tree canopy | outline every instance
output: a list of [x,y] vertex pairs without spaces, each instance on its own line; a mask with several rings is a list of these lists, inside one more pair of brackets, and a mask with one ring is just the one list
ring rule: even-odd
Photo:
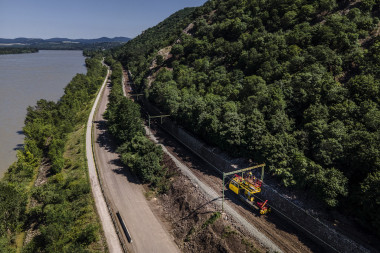
[[[304,189],[312,193],[330,208],[340,208],[349,214],[360,217],[363,224],[380,228],[379,220],[372,216],[380,206],[378,199],[379,185],[374,183],[380,168],[380,81],[380,42],[377,31],[379,27],[379,0],[360,1],[355,4],[345,0],[323,1],[300,0],[294,1],[271,0],[267,1],[253,0],[210,0],[202,7],[180,11],[111,53],[134,73],[136,89],[146,92],[152,102],[170,114],[188,130],[196,134],[212,145],[216,145],[233,155],[251,157],[257,162],[266,161],[271,173],[281,179],[284,185]],[[172,47],[169,55],[157,61],[158,50],[168,46]],[[179,16],[182,21],[175,24]],[[351,203],[361,203],[360,207]],[[375,194],[368,195],[368,190]]]

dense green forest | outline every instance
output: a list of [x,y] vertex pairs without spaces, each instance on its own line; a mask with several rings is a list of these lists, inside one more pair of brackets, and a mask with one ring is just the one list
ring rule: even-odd
[[38,49],[34,48],[14,48],[4,47],[0,47],[0,55],[7,54],[17,54],[30,53],[34,53],[38,52]]
[[[87,167],[85,157],[84,136],[85,124],[94,98],[106,74],[106,67],[102,66],[100,58],[86,58],[87,74],[77,74],[64,90],[64,94],[57,103],[40,99],[35,106],[27,108],[27,113],[23,130],[25,135],[24,148],[18,151],[17,160],[8,170],[0,183],[0,252],[35,252],[86,252],[90,250],[96,252],[104,252],[104,246],[100,237],[101,230],[94,206],[87,174]],[[26,231],[32,227],[37,228],[39,232],[26,245],[24,241]],[[40,166],[47,168],[45,183],[36,184],[37,175],[41,176],[39,170]]]
[[[379,34],[380,0],[347,1],[275,0],[211,0],[199,8],[182,10],[119,48],[109,52],[133,73],[137,91],[144,91],[150,100],[192,132],[198,135],[210,144],[215,145],[235,156],[249,157],[258,162],[266,162],[269,166],[271,174],[280,179],[284,186],[305,190],[321,200],[328,209],[336,208],[348,215],[357,217],[363,225],[374,228],[380,236],[380,109],[380,43]],[[169,47],[170,54],[158,50]],[[188,31],[182,31],[190,24]]]

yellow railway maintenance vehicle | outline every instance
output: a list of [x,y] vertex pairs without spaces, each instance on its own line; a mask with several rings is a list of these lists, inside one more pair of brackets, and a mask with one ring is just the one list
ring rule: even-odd
[[261,192],[262,182],[262,180],[255,178],[250,172],[249,175],[244,176],[240,176],[236,174],[234,176],[231,180],[229,184],[229,189],[239,196],[241,199],[253,207],[260,210],[260,214],[266,214],[271,211],[267,204],[267,200],[264,202],[258,202],[256,203],[254,202],[255,198],[254,194]]

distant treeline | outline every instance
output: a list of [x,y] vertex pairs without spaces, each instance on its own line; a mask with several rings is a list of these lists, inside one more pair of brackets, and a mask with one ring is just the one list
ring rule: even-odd
[[39,51],[37,48],[30,48],[8,47],[0,47],[0,55],[9,54],[16,54],[31,53],[35,53]]
[[76,43],[54,42],[41,42],[39,43],[35,43],[32,45],[25,46],[21,45],[16,45],[9,47],[0,47],[0,54],[6,54],[27,53],[38,52],[38,50],[83,50],[100,52],[103,50],[112,48],[124,44],[121,42],[106,42],[84,43]]
[[108,49],[112,48],[116,46],[122,45],[122,43],[120,42],[100,42],[88,44],[89,43],[68,43],[58,42],[54,43],[48,42],[44,42],[34,45],[37,49],[43,50],[99,50]]

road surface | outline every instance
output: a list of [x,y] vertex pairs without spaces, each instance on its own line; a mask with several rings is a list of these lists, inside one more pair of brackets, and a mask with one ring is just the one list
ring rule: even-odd
[[103,184],[103,189],[108,198],[112,203],[115,212],[119,211],[132,237],[132,243],[127,245],[129,250],[135,252],[163,252],[167,253],[174,252],[179,252],[178,246],[174,243],[174,239],[164,228],[162,224],[149,207],[146,199],[143,193],[144,191],[143,187],[137,178],[129,173],[128,169],[123,167],[120,162],[118,155],[115,151],[116,148],[111,137],[106,130],[106,123],[102,116],[105,111],[108,101],[108,96],[111,88],[107,85],[101,97],[97,112],[96,112],[94,121],[93,134],[95,142],[94,147],[95,158]]
[[91,132],[94,114],[100,97],[108,79],[109,72],[108,70],[107,75],[97,96],[92,109],[89,116],[86,129],[86,155],[88,164],[89,174],[92,192],[94,197],[95,203],[101,222],[106,239],[109,251],[112,253],[116,253],[123,252],[118,238],[107,207],[106,203],[101,190],[96,170],[93,153],[92,147],[92,143]]

